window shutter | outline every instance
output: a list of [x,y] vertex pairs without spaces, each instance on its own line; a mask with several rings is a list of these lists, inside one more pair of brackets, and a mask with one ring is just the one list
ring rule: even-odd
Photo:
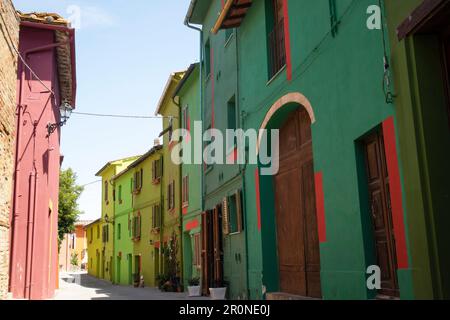
[[222,204],[222,227],[224,235],[229,235],[230,233],[230,216],[228,198],[224,198]]
[[242,232],[243,230],[243,212],[241,194],[242,196],[241,190],[238,190],[236,193],[236,202],[237,228],[237,232]]
[[140,184],[139,189],[142,189],[143,185],[143,179],[144,173],[142,168],[140,171]]

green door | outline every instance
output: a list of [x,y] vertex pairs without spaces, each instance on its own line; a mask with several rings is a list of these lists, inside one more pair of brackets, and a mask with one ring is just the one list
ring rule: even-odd
[[132,256],[130,253],[127,257],[128,265],[128,284],[131,285],[133,284],[133,280],[132,277],[133,273],[132,268]]
[[116,278],[116,280],[117,284],[121,284],[121,257],[117,257]]

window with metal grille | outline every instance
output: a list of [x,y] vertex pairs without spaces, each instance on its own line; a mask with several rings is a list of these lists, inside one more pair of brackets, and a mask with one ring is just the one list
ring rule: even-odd
[[269,79],[273,78],[286,64],[285,32],[284,27],[284,18],[283,4],[282,0],[266,0],[266,19],[268,42],[268,55]]

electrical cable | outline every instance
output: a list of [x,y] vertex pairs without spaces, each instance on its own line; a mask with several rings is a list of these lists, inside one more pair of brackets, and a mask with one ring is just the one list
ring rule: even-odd
[[164,118],[170,119],[176,118],[178,117],[168,116],[149,116],[133,115],[129,115],[109,114],[89,113],[79,112],[72,112],[72,114],[83,116],[98,117],[120,118],[133,119],[166,119]]

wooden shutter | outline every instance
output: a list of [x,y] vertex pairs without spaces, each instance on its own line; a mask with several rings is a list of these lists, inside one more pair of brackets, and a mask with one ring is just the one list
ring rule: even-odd
[[243,230],[243,210],[242,197],[241,199],[242,194],[241,190],[238,190],[236,193],[236,210],[237,228],[237,232],[242,232]]
[[225,197],[222,202],[222,224],[223,228],[222,228],[224,236],[225,235],[229,235],[230,233],[230,214],[229,201],[228,197]]
[[139,189],[142,189],[143,185],[144,173],[142,168],[140,171],[140,184]]

